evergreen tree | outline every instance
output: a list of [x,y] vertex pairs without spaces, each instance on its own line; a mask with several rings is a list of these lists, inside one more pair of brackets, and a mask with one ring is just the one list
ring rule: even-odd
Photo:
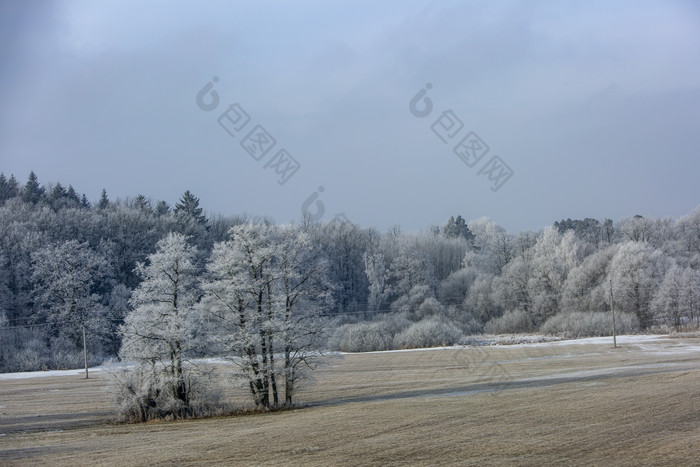
[[143,195],[140,194],[135,198],[134,203],[134,207],[143,211],[148,214],[152,214],[152,209],[150,201]]
[[11,175],[8,181],[8,184],[12,198],[20,195],[20,187],[19,183],[15,177],[14,175]]
[[17,196],[19,193],[19,188],[16,179],[12,175],[9,180],[3,175],[5,174],[0,173],[0,206],[7,200]]
[[474,236],[468,227],[466,222],[461,215],[458,215],[455,221],[455,225],[457,230],[457,234],[462,237],[469,241],[473,240]]
[[158,217],[164,216],[169,214],[171,209],[169,204],[166,202],[161,200],[157,204],[154,211],[154,214]]
[[50,196],[52,200],[57,200],[62,198],[65,197],[67,193],[64,187],[59,183],[57,183],[51,192]]
[[49,195],[48,200],[53,210],[56,211],[66,206],[66,201],[67,192],[65,188],[58,182],[51,191]]
[[70,200],[72,204],[77,205],[81,202],[80,198],[71,184],[69,186],[66,193],[66,198]]
[[22,195],[24,201],[30,203],[34,204],[45,199],[45,189],[39,184],[38,179],[35,173],[31,171],[27,182],[24,187]]
[[443,233],[446,237],[455,238],[461,237],[469,241],[473,241],[474,237],[473,233],[469,229],[466,222],[459,214],[456,219],[452,215],[448,220],[446,224],[443,228]]
[[188,190],[186,190],[182,196],[179,203],[176,204],[174,212],[180,216],[193,219],[197,223],[203,225],[207,224],[207,218],[202,213],[202,208],[199,207],[199,199]]
[[103,189],[101,195],[100,199],[98,203],[98,209],[102,210],[107,208],[109,205],[109,200],[106,191],[106,189]]
[[453,216],[452,217],[451,215],[446,224],[443,228],[443,234],[447,237],[453,238],[458,236],[457,228],[456,227],[455,220]]

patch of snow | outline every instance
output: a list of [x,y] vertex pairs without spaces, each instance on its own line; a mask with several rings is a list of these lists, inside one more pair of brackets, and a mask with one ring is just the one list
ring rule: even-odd
[[395,350],[374,351],[366,352],[339,352],[340,355],[353,355],[376,354],[384,354],[404,352],[432,351],[445,350],[452,350],[463,349],[466,347],[459,345],[453,346],[434,347],[424,348],[399,349]]
[[[0,381],[5,380],[12,380],[30,378],[52,377],[57,376],[66,376],[85,375],[85,369],[75,369],[73,370],[59,370],[37,371],[26,372],[8,373],[0,373]],[[92,368],[89,368],[89,373],[96,373],[104,371],[102,367],[96,367]]]
[[[537,343],[527,343],[510,345],[507,347],[529,347],[550,346],[573,345],[610,345],[614,342],[612,336],[604,336],[602,337],[594,337],[574,339]],[[627,344],[633,344],[648,343],[660,339],[668,338],[668,335],[621,335],[616,338],[618,345]]]

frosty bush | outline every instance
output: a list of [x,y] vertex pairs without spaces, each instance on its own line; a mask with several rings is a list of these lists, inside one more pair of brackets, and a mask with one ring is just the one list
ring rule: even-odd
[[12,366],[14,371],[31,371],[44,370],[49,368],[49,362],[50,358],[48,350],[43,338],[32,336],[29,340],[22,345],[21,349],[17,352]]
[[[549,319],[541,326],[540,330],[542,333],[562,336],[565,337],[582,337],[605,336],[611,335],[612,331],[612,319],[610,314],[605,312],[572,312],[556,315]],[[634,314],[628,313],[616,313],[616,331],[620,334],[630,334],[639,331],[640,325],[638,318]]]
[[434,297],[430,297],[425,299],[418,308],[417,315],[419,319],[424,319],[439,315],[444,314],[445,310],[444,306]]
[[443,346],[453,345],[460,341],[463,336],[459,327],[452,323],[443,321],[437,318],[428,318],[412,325],[402,332],[395,336],[393,345],[397,348],[419,348]]
[[202,372],[194,368],[187,368],[184,373],[185,398],[171,390],[176,383],[162,365],[138,365],[132,368],[108,369],[114,405],[117,409],[117,416],[120,421],[129,422],[142,422],[158,419],[177,419],[215,415],[223,411],[220,401],[220,391],[212,386],[210,378]]
[[531,332],[533,329],[533,323],[531,317],[523,310],[518,309],[506,312],[500,317],[491,319],[484,327],[485,332],[491,334],[521,333],[526,332]]
[[464,310],[459,307],[454,306],[450,306],[444,315],[450,320],[460,327],[461,331],[465,335],[479,334],[483,332],[484,326],[482,322],[471,313]]
[[[47,338],[42,329],[0,328],[0,372],[16,372],[76,368],[84,366],[84,357],[81,349],[76,348],[75,343],[66,336]],[[103,361],[101,352],[95,348],[89,355],[88,365],[97,365]]]
[[346,325],[341,339],[339,343],[339,350],[345,352],[362,352],[387,350],[392,348],[393,340],[393,336],[388,326],[383,322],[378,322],[374,323],[362,323]]

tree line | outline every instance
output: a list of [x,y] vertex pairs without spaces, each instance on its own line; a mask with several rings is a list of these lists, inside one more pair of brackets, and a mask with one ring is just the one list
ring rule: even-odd
[[[473,333],[540,332],[580,335],[606,332],[611,295],[623,325],[632,330],[664,325],[679,329],[700,321],[700,208],[679,219],[653,219],[636,216],[615,221],[608,219],[560,220],[541,230],[509,233],[487,218],[467,220],[459,215],[419,233],[403,233],[398,225],[384,232],[343,222],[315,224],[303,219],[297,226],[276,226],[268,220],[236,216],[205,215],[196,196],[187,190],[174,206],[139,195],[132,199],[111,201],[106,191],[93,203],[69,185],[42,185],[33,171],[22,186],[13,176],[0,175],[0,325],[3,342],[0,353],[0,369],[6,371],[83,366],[83,329],[90,363],[96,363],[130,347],[125,331],[144,304],[140,301],[148,269],[161,241],[182,235],[197,285],[194,303],[219,314],[200,321],[200,326],[225,318],[213,283],[224,287],[211,268],[242,261],[243,231],[264,231],[277,253],[305,238],[324,272],[313,294],[324,299],[316,317],[332,319],[328,341],[317,345],[346,350],[368,350],[454,343]],[[246,314],[230,314],[217,328],[232,327],[238,318],[236,345],[204,340],[204,330],[185,346],[198,355],[221,352],[244,356],[252,341],[244,340],[255,334],[257,365],[249,361],[246,371],[254,375],[282,353],[284,336],[304,327],[298,324],[286,327],[281,299],[286,277],[277,269],[266,272],[269,287],[255,307],[246,301]],[[265,372],[251,383],[261,398],[274,396],[278,380],[286,375]],[[267,363],[262,358],[261,343],[268,345]],[[242,331],[240,325],[255,322],[257,327]],[[268,263],[281,268],[278,255]]]

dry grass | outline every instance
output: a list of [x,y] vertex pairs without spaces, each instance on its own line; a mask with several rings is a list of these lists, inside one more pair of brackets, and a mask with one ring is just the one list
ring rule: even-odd
[[162,465],[166,464],[305,465],[438,465],[442,464],[483,465],[513,464],[697,465],[700,440],[700,372],[699,352],[685,345],[700,345],[700,338],[682,338],[639,345],[630,344],[614,350],[607,345],[562,345],[445,350],[349,355],[319,373],[317,383],[302,395],[309,408],[269,414],[132,425],[106,424],[110,408],[104,378],[85,380],[78,376],[0,381],[0,463],[7,465]]

